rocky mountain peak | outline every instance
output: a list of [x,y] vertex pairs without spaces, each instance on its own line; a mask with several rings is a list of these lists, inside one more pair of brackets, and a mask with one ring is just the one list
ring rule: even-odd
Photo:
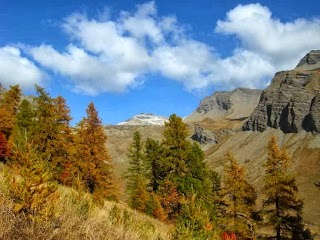
[[280,129],[285,133],[295,133],[303,130],[307,131],[320,132],[320,70],[320,50],[314,50],[309,53],[303,58],[295,69],[290,71],[277,72],[269,87],[263,91],[260,101],[249,119],[243,127],[243,130],[265,131],[268,127]]
[[302,58],[296,68],[296,70],[311,70],[320,69],[320,50],[312,50]]
[[137,115],[136,115],[129,119],[116,125],[161,125],[159,126],[164,125],[165,121],[168,121],[168,118],[160,116],[155,115],[150,113],[141,113]]
[[197,109],[190,115],[185,118],[185,121],[188,122],[200,121],[206,118],[217,119],[225,118],[236,119],[247,117],[249,116],[257,105],[259,101],[261,93],[261,90],[242,88],[238,88],[232,91],[217,91],[212,95],[205,98],[201,101]]

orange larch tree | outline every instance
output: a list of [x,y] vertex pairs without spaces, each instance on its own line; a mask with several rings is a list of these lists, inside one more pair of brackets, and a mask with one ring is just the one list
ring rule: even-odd
[[107,198],[112,199],[117,199],[117,194],[114,174],[113,171],[113,165],[106,146],[107,137],[101,120],[98,115],[98,112],[91,101],[86,111],[87,115],[78,125],[76,129],[77,158],[78,172],[82,179],[87,190],[92,193],[96,201],[103,204],[103,200]]
[[9,91],[5,92],[3,96],[0,101],[0,131],[2,135],[3,138],[1,144],[3,155],[1,158],[1,161],[5,161],[5,160],[9,155],[13,139],[12,138],[12,132],[16,121],[16,117],[21,96],[21,90],[19,86],[15,85],[16,86],[11,86]]

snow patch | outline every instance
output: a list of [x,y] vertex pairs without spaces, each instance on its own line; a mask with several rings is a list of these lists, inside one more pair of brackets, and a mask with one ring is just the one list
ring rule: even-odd
[[147,113],[142,113],[137,115],[123,122],[118,123],[117,125],[160,125],[158,126],[164,125],[165,122],[168,121],[168,118]]

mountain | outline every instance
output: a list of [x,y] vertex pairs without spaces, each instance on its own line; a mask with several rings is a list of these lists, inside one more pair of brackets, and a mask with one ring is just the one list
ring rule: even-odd
[[123,122],[116,124],[119,125],[157,125],[161,126],[164,125],[164,122],[169,120],[168,119],[168,118],[148,113],[142,113],[137,115]]
[[[246,167],[249,180],[253,183],[256,189],[261,190],[264,171],[263,165],[267,158],[267,145],[269,140],[273,135],[277,137],[280,146],[287,149],[293,160],[292,170],[296,175],[296,179],[299,190],[299,197],[304,200],[304,207],[303,216],[308,226],[313,232],[318,234],[316,239],[320,239],[319,231],[320,221],[320,210],[319,205],[320,191],[314,184],[320,180],[320,142],[319,125],[320,117],[319,113],[320,109],[319,95],[320,87],[320,51],[310,51],[300,62],[295,69],[276,73],[271,83],[262,93],[257,106],[249,118],[245,120],[243,126],[240,126],[232,132],[219,136],[217,144],[213,145],[209,148],[205,148],[205,154],[208,165],[213,169],[223,174],[223,166],[226,160],[225,155],[228,152],[233,152],[238,162]],[[211,128],[208,123],[205,128]],[[259,197],[260,206],[261,208],[261,200]]]
[[[263,165],[267,158],[267,144],[272,135],[277,137],[279,145],[287,149],[293,160],[292,170],[296,175],[296,180],[299,190],[299,197],[304,200],[303,218],[313,232],[318,234],[316,239],[320,239],[320,210],[319,205],[320,191],[314,184],[320,180],[320,136],[316,127],[320,120],[320,116],[315,115],[320,110],[319,101],[320,74],[319,67],[319,51],[310,51],[299,63],[294,70],[277,73],[269,86],[264,91],[239,88],[229,92],[218,92],[202,100],[198,108],[183,120],[189,125],[190,137],[201,143],[201,147],[205,152],[205,159],[210,168],[223,174],[223,167],[226,162],[225,153],[232,152],[240,164],[246,167],[248,179],[260,193],[263,185],[264,170]],[[117,164],[116,168],[119,174],[125,172],[128,166],[128,160],[126,155],[128,146],[132,140],[133,132],[138,130],[144,139],[151,137],[160,141],[162,137],[163,126],[155,125],[120,125],[106,127],[108,137],[108,146],[111,155]],[[262,200],[260,195],[258,201],[258,210],[261,209]],[[268,120],[273,124],[268,125]]]
[[243,130],[264,131],[269,127],[279,129],[285,133],[296,133],[303,130],[313,132],[320,132],[320,52],[318,49],[307,54],[300,62],[295,69],[288,71],[283,71],[276,74],[271,83],[270,86],[263,91],[258,105],[247,122],[243,125]]
[[253,111],[259,102],[260,96],[262,91],[243,88],[238,88],[232,91],[224,91],[216,92],[212,95],[203,99],[197,109],[190,115],[185,118],[185,122],[194,122],[201,121],[207,118],[215,120],[228,119],[240,119],[248,117]]

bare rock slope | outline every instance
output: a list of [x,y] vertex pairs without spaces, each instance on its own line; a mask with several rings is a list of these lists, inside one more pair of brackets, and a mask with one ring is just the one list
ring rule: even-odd
[[264,131],[269,127],[279,129],[286,133],[296,133],[302,130],[316,132],[320,133],[320,55],[320,51],[316,50],[309,53],[302,59],[295,69],[289,71],[277,72],[269,87],[262,92],[261,98],[259,103],[249,119],[243,127],[243,130]]
[[257,105],[258,105],[261,93],[261,90],[255,90],[243,88],[239,88],[232,91],[226,91],[216,92],[212,95],[206,98],[201,101],[199,106],[191,115],[187,116],[184,120],[186,122],[194,122],[201,121],[207,118],[218,120],[225,118],[232,119],[239,119],[249,117]]

